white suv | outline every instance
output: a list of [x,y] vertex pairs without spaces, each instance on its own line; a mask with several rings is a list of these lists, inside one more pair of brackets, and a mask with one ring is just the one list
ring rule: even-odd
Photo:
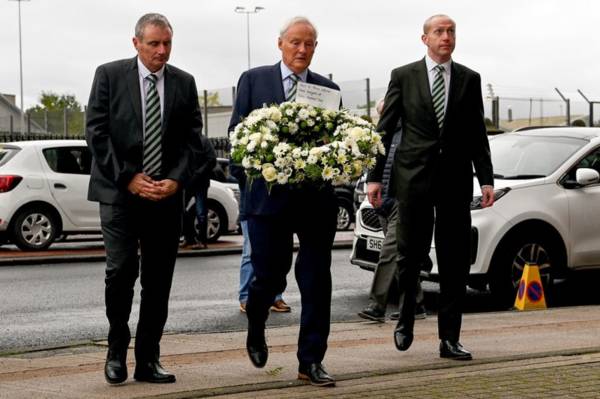
[[[563,275],[570,270],[600,268],[600,128],[574,128],[567,127],[537,129],[503,134],[490,138],[490,144],[495,176],[495,203],[493,207],[481,209],[479,192],[475,194],[471,205],[472,225],[472,242],[470,278],[469,285],[478,288],[489,288],[495,299],[503,306],[512,304],[525,263],[538,264],[545,285],[551,284],[554,277]],[[368,203],[363,203],[357,213],[354,244],[351,262],[364,268],[373,269],[378,260],[378,251],[383,235],[374,211]],[[434,243],[430,255],[433,261],[433,268],[424,274],[425,279],[438,280],[438,274]],[[479,186],[475,177],[474,186]]]
[[[12,242],[23,250],[39,250],[47,248],[58,237],[63,234],[97,234],[100,230],[98,204],[87,200],[91,155],[84,140],[35,140],[0,144],[0,245],[8,241]],[[214,241],[221,234],[237,229],[238,205],[232,190],[223,183],[212,181],[208,193],[209,223],[208,230],[210,239]]]

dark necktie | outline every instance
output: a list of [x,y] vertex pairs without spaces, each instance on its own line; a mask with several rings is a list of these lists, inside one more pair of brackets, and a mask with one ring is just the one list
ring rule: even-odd
[[439,128],[442,129],[444,120],[445,92],[445,85],[444,80],[443,73],[445,69],[443,65],[437,65],[435,68],[436,74],[433,85],[432,90],[432,97],[434,109]]
[[291,74],[288,78],[290,79],[292,83],[290,87],[286,96],[286,101],[294,101],[296,96],[297,88],[297,84],[300,78],[295,74]]
[[143,170],[146,175],[151,176],[155,176],[160,175],[162,159],[161,130],[161,119],[160,98],[156,87],[157,75],[151,74],[146,77],[149,83],[146,95],[146,102],[144,147]]

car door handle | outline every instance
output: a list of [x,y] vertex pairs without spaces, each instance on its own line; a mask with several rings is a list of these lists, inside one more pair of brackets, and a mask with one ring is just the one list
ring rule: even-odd
[[65,185],[61,183],[54,183],[54,188],[59,189],[65,189],[67,188],[66,185]]

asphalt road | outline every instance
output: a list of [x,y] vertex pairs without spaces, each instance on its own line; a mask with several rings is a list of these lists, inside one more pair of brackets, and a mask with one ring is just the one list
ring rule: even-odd
[[[104,339],[107,332],[107,323],[104,313],[104,262],[0,267],[0,352],[24,348],[58,346],[93,339]],[[246,328],[246,317],[239,312],[237,292],[239,279],[239,255],[186,258],[178,258],[170,303],[170,313],[166,331],[173,332],[208,332],[241,330]],[[334,288],[333,293],[332,321],[357,320],[356,313],[366,305],[372,274],[348,263],[349,250],[334,250],[332,271]],[[290,272],[284,299],[294,308],[291,314],[273,314],[269,320],[270,325],[290,325],[299,323],[300,297],[295,280]],[[139,302],[139,288],[138,284],[130,325],[133,333],[137,321]]]
[[[107,323],[104,313],[104,262],[99,262],[0,267],[0,352],[67,345],[77,342],[105,339],[107,332]],[[247,318],[239,312],[237,292],[239,277],[239,255],[178,258],[170,303],[170,315],[166,328],[167,332],[217,332],[245,330]],[[367,305],[372,274],[348,263],[350,250],[334,250],[332,270],[333,279],[332,322],[359,320],[357,312]],[[564,306],[600,304],[600,291],[596,288],[600,277],[598,272],[579,273],[566,281],[557,281],[550,295],[556,299],[550,301],[550,306]],[[269,326],[299,325],[300,297],[293,273],[290,273],[284,298],[293,308],[292,314],[271,314]],[[465,312],[484,312],[497,309],[488,293],[469,290]],[[439,287],[432,283],[424,283],[426,305],[429,312],[436,312]],[[137,321],[139,302],[139,288],[138,284],[130,324],[133,333]],[[391,305],[387,311],[396,310]]]

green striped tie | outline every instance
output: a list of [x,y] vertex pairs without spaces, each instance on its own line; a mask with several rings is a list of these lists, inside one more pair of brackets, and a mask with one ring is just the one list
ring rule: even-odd
[[432,89],[432,97],[434,109],[439,128],[442,129],[444,120],[445,92],[445,85],[444,80],[443,73],[445,69],[443,65],[437,65],[435,68],[436,74]]
[[288,78],[292,81],[291,85],[286,96],[286,101],[294,101],[295,99],[297,89],[297,85],[298,81],[301,78],[295,74],[291,74]]
[[162,154],[161,137],[161,119],[160,98],[156,87],[157,75],[151,74],[146,77],[148,81],[148,87],[146,95],[145,135],[144,140],[144,147],[143,170],[146,175],[151,176],[155,176],[160,175],[161,169]]

